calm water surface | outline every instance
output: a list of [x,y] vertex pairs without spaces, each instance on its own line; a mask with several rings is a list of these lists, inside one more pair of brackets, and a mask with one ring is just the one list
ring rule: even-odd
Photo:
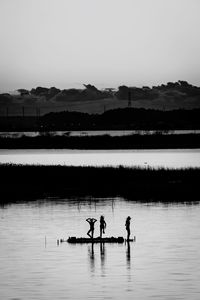
[[193,149],[153,150],[54,150],[0,150],[0,163],[30,164],[55,165],[59,164],[63,165],[84,166],[117,166],[121,165],[125,166],[156,167],[177,168],[200,167],[200,149]]
[[[141,204],[133,202],[127,202],[122,199],[104,199],[93,202],[89,199],[79,200],[66,201],[40,201],[24,204],[13,204],[0,208],[0,224],[1,228],[0,235],[0,299],[7,300],[32,300],[39,299],[43,300],[80,299],[188,299],[200,300],[200,287],[199,283],[200,273],[200,230],[200,205],[185,205]],[[99,218],[100,214],[104,214],[107,224],[106,236],[125,236],[125,220],[128,215],[132,216],[131,224],[132,234],[136,236],[136,242],[129,245],[107,244],[101,247],[96,243],[92,249],[92,245],[72,245],[64,243],[57,246],[57,239],[72,236],[85,236],[89,226],[85,220],[88,216]],[[95,233],[99,234],[98,222]]]
[[[200,130],[157,130],[159,131],[153,130],[95,130],[89,131],[53,131],[48,133],[52,135],[57,135],[61,136],[65,135],[76,136],[98,136],[102,135],[119,136],[129,135],[136,134],[140,134],[142,135],[159,133],[171,135],[169,134],[199,134]],[[34,137],[43,134],[45,134],[45,132],[31,131],[27,132],[0,132],[0,137],[7,137],[18,138],[24,136]]]

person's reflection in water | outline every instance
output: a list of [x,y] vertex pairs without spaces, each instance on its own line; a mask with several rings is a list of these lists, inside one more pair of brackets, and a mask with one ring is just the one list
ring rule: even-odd
[[105,262],[106,256],[105,247],[105,243],[100,243],[100,253],[101,263],[101,267],[102,275],[100,276],[105,277]]
[[88,248],[89,260],[91,273],[94,274],[95,270],[95,260],[94,247],[94,243],[91,243],[91,246],[90,244]]
[[126,263],[127,279],[127,292],[129,292],[129,293],[133,291],[133,285],[132,274],[133,270],[131,268],[131,248],[129,240],[127,243],[126,241]]
[[128,240],[126,244],[127,246],[126,254],[127,268],[130,269],[131,267],[131,258],[130,247],[130,243]]
[[[126,265],[127,269],[127,280],[130,284],[132,282],[131,277],[131,250],[130,243],[128,240],[126,243],[126,259],[127,267]],[[131,287],[127,288],[130,290]]]

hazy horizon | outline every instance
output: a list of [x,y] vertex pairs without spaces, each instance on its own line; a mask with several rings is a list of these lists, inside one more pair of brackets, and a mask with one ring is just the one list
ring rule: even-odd
[[123,84],[132,86],[157,85],[171,81],[185,80],[194,85],[199,86],[200,70],[200,45],[199,36],[200,20],[199,16],[200,0],[124,0],[45,0],[0,0],[0,36],[1,40],[0,59],[0,92],[12,91],[21,88],[30,89],[37,86],[43,86],[48,87],[55,86],[61,89],[73,87],[80,88],[85,83],[93,84],[99,88],[110,87],[116,88]]

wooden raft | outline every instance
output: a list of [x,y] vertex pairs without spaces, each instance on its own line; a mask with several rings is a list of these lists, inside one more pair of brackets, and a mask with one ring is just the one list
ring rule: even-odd
[[122,237],[111,237],[99,238],[101,237],[94,238],[78,237],[70,237],[66,240],[61,239],[60,242],[60,243],[65,242],[72,243],[76,244],[74,243],[124,243],[125,239]]

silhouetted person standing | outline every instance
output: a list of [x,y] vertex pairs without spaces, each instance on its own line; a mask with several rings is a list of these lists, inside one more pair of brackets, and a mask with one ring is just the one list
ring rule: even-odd
[[125,226],[127,231],[127,242],[130,238],[130,222],[131,218],[129,215],[126,220]]
[[105,233],[106,223],[104,219],[104,216],[101,216],[100,219],[100,236],[102,239],[102,232],[104,234]]
[[[90,227],[89,232],[88,230],[87,235],[91,238],[93,238],[94,232],[94,225],[97,220],[93,218],[88,218],[85,220],[89,223]],[[91,231],[91,235],[90,233]]]

